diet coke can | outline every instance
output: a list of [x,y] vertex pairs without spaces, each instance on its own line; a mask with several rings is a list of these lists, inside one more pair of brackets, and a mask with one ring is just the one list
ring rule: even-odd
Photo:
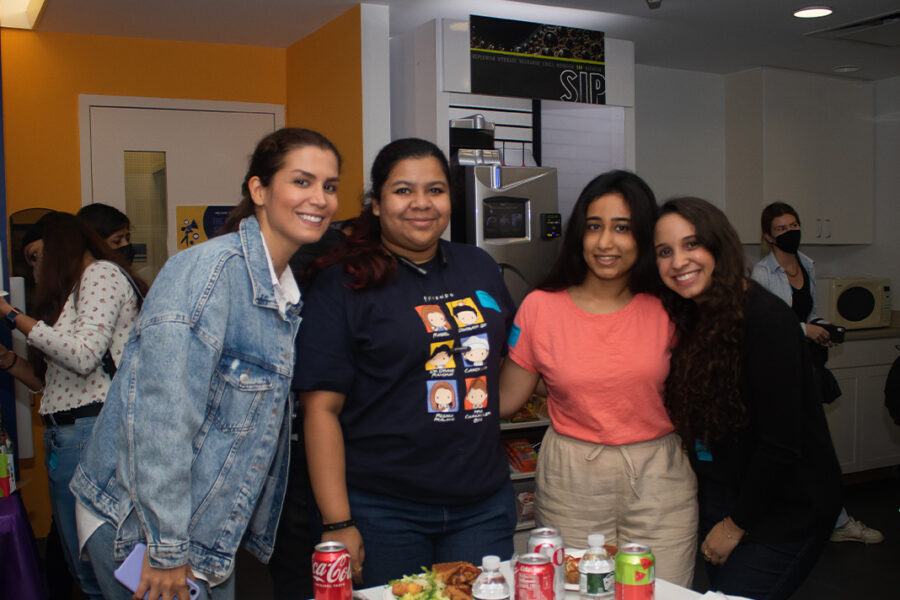
[[315,600],[351,600],[352,590],[350,555],[343,543],[330,541],[316,545],[312,560],[312,570]]
[[541,553],[548,557],[554,569],[554,588],[555,598],[562,600],[565,596],[565,550],[562,538],[558,530],[552,527],[542,527],[532,530],[527,543],[527,551]]
[[[554,600],[554,568],[547,556],[540,553],[527,553],[514,558],[514,583],[515,589],[514,596],[516,600]],[[561,596],[556,600],[562,600]]]

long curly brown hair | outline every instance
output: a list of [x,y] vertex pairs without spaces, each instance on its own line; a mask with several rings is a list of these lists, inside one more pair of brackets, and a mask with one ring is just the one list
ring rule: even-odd
[[669,199],[660,209],[660,218],[670,214],[678,214],[694,226],[697,241],[714,256],[715,266],[709,288],[703,292],[701,301],[686,300],[669,289],[662,290],[662,301],[677,328],[677,343],[672,353],[670,373],[666,383],[666,406],[673,423],[687,446],[693,446],[693,440],[701,440],[707,444],[722,441],[747,425],[749,421],[746,407],[742,400],[740,387],[741,371],[741,345],[743,337],[745,307],[752,282],[746,276],[747,269],[742,246],[735,231],[721,211],[705,200],[689,197]]

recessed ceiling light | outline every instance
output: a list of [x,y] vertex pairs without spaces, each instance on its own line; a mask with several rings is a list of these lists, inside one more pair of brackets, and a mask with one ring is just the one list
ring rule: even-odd
[[792,15],[798,18],[817,18],[830,15],[834,11],[830,8],[825,6],[811,6],[796,10]]
[[851,73],[859,71],[860,67],[857,65],[842,65],[838,66],[832,67],[832,71],[836,73]]

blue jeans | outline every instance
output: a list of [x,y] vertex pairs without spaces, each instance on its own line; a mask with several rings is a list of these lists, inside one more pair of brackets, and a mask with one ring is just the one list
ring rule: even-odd
[[[114,551],[115,529],[110,523],[105,523],[96,530],[87,541],[86,547],[104,595],[107,600],[132,600],[133,593],[117,580],[114,575],[114,571],[122,563],[113,559]],[[196,580],[200,593],[195,600],[233,600],[235,591],[235,580],[233,571],[229,578],[219,585],[211,588],[206,581]]]
[[96,417],[77,419],[74,424],[48,427],[44,435],[46,453],[45,462],[47,469],[52,512],[57,528],[65,559],[71,573],[77,580],[81,590],[88,597],[102,600],[101,591],[90,563],[79,559],[78,539],[75,515],[75,499],[68,487],[80,458],[82,449],[90,437]]
[[452,561],[468,561],[478,565],[484,555],[494,554],[509,560],[513,551],[513,537],[517,521],[512,484],[510,480],[498,491],[482,501],[464,505],[443,506],[421,504],[353,489],[348,490],[352,517],[362,536],[365,550],[365,561],[363,565],[363,586],[367,587],[384,584],[397,577],[420,572],[422,565],[429,568],[433,563]]
[[[829,529],[802,539],[775,543],[767,543],[747,537],[740,541],[723,565],[716,566],[706,563],[707,571],[711,590],[758,600],[786,600],[804,581],[815,565],[831,534]],[[703,491],[700,496],[700,538],[701,542],[715,525],[728,515],[730,506],[728,489],[708,482],[700,485]]]

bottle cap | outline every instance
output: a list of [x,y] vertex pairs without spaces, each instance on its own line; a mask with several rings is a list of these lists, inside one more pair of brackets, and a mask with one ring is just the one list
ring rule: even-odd
[[499,569],[500,565],[500,560],[499,556],[493,555],[488,555],[483,557],[482,562],[482,568],[486,570],[495,570]]
[[592,533],[594,534],[589,534],[587,538],[588,546],[592,548],[595,547],[602,547],[605,542],[605,535],[601,533]]

